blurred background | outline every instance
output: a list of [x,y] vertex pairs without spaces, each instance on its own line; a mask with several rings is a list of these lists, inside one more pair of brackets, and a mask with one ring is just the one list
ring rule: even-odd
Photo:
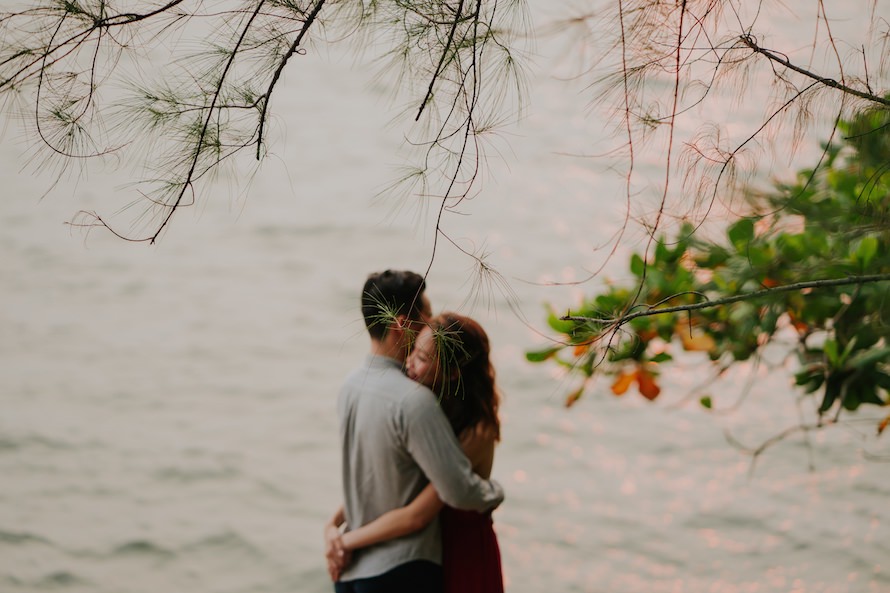
[[[322,555],[322,525],[340,501],[336,400],[341,379],[369,347],[357,304],[366,273],[386,268],[429,269],[429,295],[435,310],[452,309],[478,318],[490,335],[502,391],[503,437],[493,474],[506,488],[507,500],[495,514],[508,592],[878,592],[890,590],[890,521],[888,465],[866,460],[863,452],[888,447],[870,437],[874,424],[846,426],[778,444],[756,462],[728,444],[724,432],[754,446],[798,421],[790,377],[761,373],[744,407],[720,417],[683,398],[704,374],[695,364],[664,377],[662,398],[650,403],[633,392],[616,399],[603,383],[568,410],[563,401],[573,382],[549,367],[528,365],[523,354],[547,341],[545,302],[565,310],[605,279],[625,275],[626,256],[643,234],[631,229],[618,255],[610,259],[601,248],[624,222],[624,176],[586,157],[613,126],[590,107],[584,81],[564,76],[565,48],[558,38],[541,36],[532,55],[527,115],[505,133],[500,151],[492,155],[480,194],[444,220],[449,234],[463,245],[483,250],[503,280],[478,286],[472,260],[441,240],[434,251],[430,213],[404,196],[374,197],[395,176],[404,140],[385,86],[343,49],[305,55],[277,92],[269,156],[252,179],[218,180],[211,198],[181,212],[155,246],[123,242],[100,229],[87,233],[63,224],[81,209],[113,212],[132,177],[126,167],[69,175],[43,198],[54,177],[31,166],[27,132],[6,120],[0,162],[4,184],[0,223],[0,588],[4,593],[79,592],[277,593],[330,591]],[[540,5],[531,12],[541,30],[556,17]],[[655,157],[638,162],[643,174],[660,175]],[[585,284],[572,284],[604,265],[603,275]],[[744,120],[744,106],[730,108]]]

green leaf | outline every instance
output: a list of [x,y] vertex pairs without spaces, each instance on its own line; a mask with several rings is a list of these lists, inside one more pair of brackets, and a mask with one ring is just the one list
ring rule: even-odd
[[674,359],[669,353],[665,352],[661,352],[650,359],[651,362],[659,363],[671,361]]
[[890,362],[890,347],[884,347],[864,351],[857,354],[851,358],[846,366],[851,369],[861,369],[886,360]]
[[804,385],[810,381],[811,381],[813,377],[817,375],[821,375],[820,367],[815,365],[810,365],[810,366],[796,373],[795,375],[796,385]]
[[655,256],[654,260],[656,264],[661,264],[670,263],[671,259],[671,252],[665,244],[663,239],[656,242],[655,252]]
[[887,391],[890,391],[890,375],[879,371],[875,372],[873,376],[875,384]]
[[845,366],[846,362],[855,348],[857,340],[855,336],[847,343],[845,348],[838,361],[838,366],[842,367]]
[[754,268],[760,268],[768,266],[774,261],[775,255],[770,247],[757,244],[759,245],[749,245],[748,250],[748,258]]
[[609,359],[612,362],[618,362],[624,360],[640,360],[643,356],[647,343],[635,338],[622,341],[618,348],[610,352]]
[[867,236],[862,238],[854,254],[854,261],[860,264],[862,268],[867,268],[878,251],[878,241],[876,237],[872,236]]
[[577,322],[573,321],[565,320],[560,319],[561,315],[557,315],[551,308],[548,315],[548,325],[555,331],[565,334],[570,335],[577,326]]
[[724,247],[717,245],[697,246],[702,251],[695,257],[695,261],[698,266],[705,268],[713,269],[725,263],[730,256],[728,252]]
[[818,390],[823,384],[825,379],[822,365],[811,365],[795,374],[795,384],[804,388],[804,393],[812,393]]
[[815,376],[811,377],[810,381],[807,385],[804,391],[806,393],[814,393],[821,388],[825,380],[824,375],[819,374]]
[[[661,265],[670,264],[674,264],[684,256],[688,247],[688,241],[680,238],[675,241],[669,241],[664,237],[656,244],[655,257],[655,263]],[[669,247],[671,244],[673,248]]]
[[530,362],[536,363],[545,361],[551,358],[563,348],[560,346],[558,347],[552,347],[541,350],[526,352],[526,359]]
[[709,410],[712,409],[712,400],[711,396],[704,396],[700,398],[700,404],[705,408]]
[[842,401],[843,408],[849,411],[855,411],[863,401],[862,393],[858,389],[854,389],[851,385],[848,389]]
[[776,238],[776,246],[780,249],[779,259],[791,262],[796,262],[802,259],[807,252],[806,247],[802,236],[783,233]]
[[743,218],[728,228],[728,237],[738,251],[744,251],[754,236],[754,224],[752,220],[748,218]]
[[867,384],[863,381],[860,386],[860,390],[858,394],[858,399],[860,404],[865,404],[882,406],[886,404],[883,399],[878,394],[876,389],[874,389],[872,385]]
[[827,339],[823,345],[823,349],[832,367],[838,367],[838,345],[836,341],[832,339]]
[[640,254],[634,253],[631,258],[630,269],[633,274],[638,277],[642,277],[646,265]]
[[818,410],[820,414],[827,412],[832,406],[839,396],[840,394],[842,382],[836,375],[831,375],[827,378],[823,399]]

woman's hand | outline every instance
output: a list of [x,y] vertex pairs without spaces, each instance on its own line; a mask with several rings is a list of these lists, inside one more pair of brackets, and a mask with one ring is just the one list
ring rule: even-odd
[[329,575],[334,582],[338,581],[343,570],[347,565],[350,559],[351,553],[345,549],[339,528],[329,523],[325,528],[325,553]]
[[336,512],[330,521],[327,522],[324,529],[325,553],[329,574],[334,582],[338,581],[341,575],[343,570],[348,564],[351,558],[351,554],[343,545],[342,535],[340,527],[345,521],[345,515],[342,505]]

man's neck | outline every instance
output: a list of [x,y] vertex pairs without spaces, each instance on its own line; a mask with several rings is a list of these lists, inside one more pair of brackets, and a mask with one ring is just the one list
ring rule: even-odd
[[371,339],[371,354],[391,358],[403,364],[406,358],[404,349],[397,344],[394,344],[389,341],[380,341]]

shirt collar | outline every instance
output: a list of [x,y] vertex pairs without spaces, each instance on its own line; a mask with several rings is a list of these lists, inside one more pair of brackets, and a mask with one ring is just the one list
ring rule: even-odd
[[393,368],[401,371],[404,366],[400,361],[386,356],[374,354],[369,354],[366,360],[369,367],[374,368]]

